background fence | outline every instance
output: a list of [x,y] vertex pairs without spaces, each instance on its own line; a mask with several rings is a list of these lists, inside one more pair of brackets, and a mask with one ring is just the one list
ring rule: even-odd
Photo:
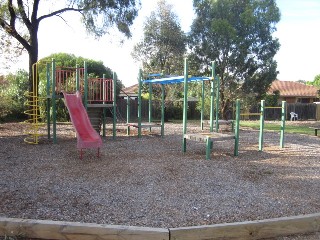
[[[311,104],[297,103],[288,103],[287,106],[286,116],[286,120],[290,120],[290,112],[295,112],[298,116],[298,120],[320,120],[320,104],[316,104],[310,103]],[[183,101],[167,101],[165,104],[165,120],[174,119],[181,120],[183,115]],[[281,108],[266,108],[265,111],[265,120],[281,120]],[[122,118],[122,121],[126,121],[127,115],[127,99],[117,99],[118,113],[118,118]],[[188,102],[188,119],[195,119],[200,120],[200,111],[196,107],[198,102]],[[161,120],[161,101],[152,101],[152,116],[153,120]],[[138,100],[130,100],[130,117],[131,121],[137,121],[138,105]],[[148,100],[142,100],[141,113],[142,119],[147,120],[149,115],[149,109]],[[258,106],[251,107],[249,111],[251,113],[260,113],[260,105],[256,105]],[[258,120],[260,116],[250,116],[247,120]],[[279,104],[278,107],[282,107]]]
[[[287,103],[286,106],[287,106],[286,113],[286,120],[290,120],[290,112],[294,112],[294,113],[298,114],[298,120],[320,120],[320,106],[319,104],[309,103],[308,104],[302,103]],[[266,108],[265,111],[265,120],[280,120],[281,118],[281,109],[279,108]],[[260,112],[260,105],[251,108],[249,112]],[[281,107],[280,103],[277,107]]]

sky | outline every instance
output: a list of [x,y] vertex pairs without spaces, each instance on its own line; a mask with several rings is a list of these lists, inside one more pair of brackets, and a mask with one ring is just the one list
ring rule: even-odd
[[[45,20],[40,24],[39,35],[39,59],[47,56],[51,54],[60,52],[69,53],[86,58],[102,61],[104,65],[114,70],[125,86],[130,86],[136,83],[140,65],[134,61],[130,55],[134,45],[142,39],[143,35],[142,29],[145,18],[149,16],[151,11],[155,9],[157,0],[141,0],[142,7],[132,27],[133,37],[122,44],[118,41],[120,35],[114,32],[99,39],[88,36],[84,29],[81,25],[76,15],[66,18],[68,24],[59,18],[50,18]],[[320,33],[319,29],[320,23],[320,0],[277,0],[277,4],[281,12],[281,19],[277,26],[277,30],[273,36],[279,39],[281,46],[274,59],[278,62],[278,79],[294,81],[301,80],[313,81],[315,76],[320,74]],[[179,17],[181,26],[183,31],[188,32],[194,16],[192,4],[192,0],[167,0],[167,2],[173,5],[173,10]],[[28,57],[24,55],[15,66],[21,68],[27,69],[28,65]]]

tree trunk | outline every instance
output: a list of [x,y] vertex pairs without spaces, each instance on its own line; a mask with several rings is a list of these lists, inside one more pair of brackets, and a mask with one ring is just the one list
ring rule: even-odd
[[38,60],[38,24],[34,24],[32,28],[30,30],[29,28],[30,38],[30,45],[28,49],[27,49],[29,57],[29,91],[31,94],[29,97],[30,108],[29,109],[32,113],[34,115],[30,116],[32,120],[33,121],[37,121],[35,115],[36,117],[39,113],[39,109],[36,107],[38,103],[37,104],[38,98],[38,85],[39,87],[38,75],[36,69],[36,64]]
[[[37,71],[36,72],[36,67],[35,63],[37,63],[38,59],[38,26],[39,25],[35,26],[30,31],[30,49],[28,49],[29,59],[29,91],[37,94],[38,90],[39,81],[35,81],[33,80],[38,80],[38,76],[36,75]],[[36,79],[33,78],[35,77]]]

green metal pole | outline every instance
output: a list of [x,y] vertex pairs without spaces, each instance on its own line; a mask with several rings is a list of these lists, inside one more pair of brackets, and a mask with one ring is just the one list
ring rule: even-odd
[[[152,121],[152,85],[153,84],[149,83],[149,102],[148,100],[149,106],[149,123],[153,122]],[[151,126],[149,129],[150,133],[151,131]]]
[[201,120],[200,127],[201,125],[201,130],[203,130],[204,126],[204,122],[203,124],[204,118],[204,94],[205,86],[204,81],[202,81],[202,85],[201,100]]
[[[106,107],[103,107],[103,117],[102,121],[103,127],[103,137],[106,137]],[[102,85],[103,89],[102,94],[103,92],[103,106],[105,103],[105,93],[106,89],[105,78],[105,74],[103,74],[103,83]]]
[[236,101],[236,116],[235,133],[235,141],[234,152],[234,156],[238,156],[239,154],[239,141],[240,135],[239,137],[240,133],[240,101],[238,98]]
[[141,124],[142,120],[141,117],[142,119],[141,112],[141,102],[142,104],[141,96],[142,78],[142,72],[141,68],[139,72],[138,83],[138,136],[140,139],[141,135]]
[[214,91],[215,87],[215,80],[216,82],[215,75],[215,64],[213,60],[212,63],[212,70],[211,77],[212,75],[211,85],[211,89],[210,97],[211,95],[210,104],[210,132],[213,132],[214,114],[214,103],[215,95]]
[[51,122],[50,117],[50,79],[51,81],[50,76],[50,63],[47,63],[46,66],[46,73],[47,83],[46,87],[47,103],[47,136],[49,140],[51,136],[50,135],[50,126]]
[[210,137],[208,135],[206,138],[206,160],[210,160],[210,156],[212,147],[212,141],[210,141]]
[[88,81],[87,68],[87,64],[88,63],[84,62],[84,105],[87,110],[88,98]]
[[183,114],[183,139],[182,148],[183,152],[186,152],[186,139],[184,135],[186,134],[187,130],[187,115],[188,103],[187,99],[188,91],[188,65],[187,58],[185,58],[184,61],[184,97]]
[[164,124],[165,108],[165,88],[164,84],[161,84],[162,95],[160,96],[162,97],[161,100],[161,135],[163,138],[164,134]]
[[117,76],[115,72],[113,72],[113,139],[116,139],[116,112],[117,104],[116,100],[117,96],[116,94],[117,80]]
[[216,123],[216,132],[218,132],[219,128],[219,118],[220,102],[220,80],[219,76],[216,76],[217,81],[216,92],[216,119],[215,117]]
[[286,112],[286,101],[282,101],[282,105],[281,118],[281,124],[280,141],[280,148],[284,148],[285,128]]
[[263,150],[264,134],[264,120],[265,104],[265,100],[261,100],[261,105],[260,122],[259,139],[259,151],[262,151]]
[[56,64],[54,59],[52,59],[52,78],[52,109],[53,113],[52,113],[53,131],[53,143],[57,143],[56,132],[56,90],[55,92],[56,84]]
[[79,64],[76,64],[76,91],[79,91],[80,89],[80,73]]

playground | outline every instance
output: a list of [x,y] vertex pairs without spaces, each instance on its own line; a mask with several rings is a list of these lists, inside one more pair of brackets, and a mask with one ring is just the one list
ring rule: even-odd
[[[126,131],[119,129],[115,140],[107,135],[100,150],[101,157],[97,158],[93,149],[86,150],[86,159],[79,160],[76,145],[75,132],[71,124],[57,125],[58,141],[55,145],[48,140],[36,145],[28,145],[23,141],[24,137],[21,133],[25,125],[18,123],[0,124],[0,145],[1,172],[0,217],[32,219],[45,219],[65,221],[153,227],[176,227],[206,225],[293,216],[320,212],[319,175],[320,171],[319,158],[320,154],[319,137],[306,135],[286,134],[286,144],[284,148],[279,148],[279,132],[265,132],[264,151],[258,151],[258,131],[247,129],[241,129],[239,156],[233,156],[233,140],[220,141],[213,145],[211,160],[204,160],[205,149],[202,143],[195,142],[188,144],[188,152],[181,152],[182,125],[177,123],[167,123],[165,127],[166,136],[162,137],[155,131],[144,130],[140,139],[133,130],[131,136],[126,136]],[[199,124],[189,123],[189,131],[199,132]]]
[[[56,68],[53,60],[51,69],[47,63],[46,108],[47,118],[46,124],[40,123],[39,104],[41,100],[36,90],[30,93],[29,124],[11,123],[0,125],[1,192],[0,197],[0,218],[30,219],[102,224],[110,226],[124,226],[147,227],[156,232],[157,239],[185,239],[183,230],[173,231],[178,228],[262,220],[309,215],[306,219],[298,220],[298,225],[309,226],[305,221],[318,221],[320,209],[319,198],[320,149],[318,136],[285,133],[286,115],[286,101],[279,107],[265,106],[265,101],[261,100],[261,111],[256,113],[242,113],[239,99],[235,103],[235,116],[233,121],[219,120],[219,77],[215,75],[213,62],[211,77],[188,77],[187,60],[185,63],[184,76],[168,76],[143,80],[140,72],[138,99],[138,122],[130,122],[130,102],[127,96],[127,121],[123,124],[117,124],[116,110],[116,75],[111,79],[88,79],[86,63],[83,68],[67,69]],[[164,122],[164,84],[184,84],[183,122]],[[202,82],[202,100],[201,119],[197,121],[187,121],[188,96],[188,82]],[[276,221],[273,227],[263,226],[268,229],[261,236],[277,236],[282,233],[301,233],[320,231],[317,223],[311,223],[309,230],[292,230],[292,223],[275,231],[281,224]],[[279,131],[264,131],[265,111],[268,107],[280,111]],[[152,119],[152,84],[161,84],[161,121]],[[58,123],[56,116],[56,100],[63,97],[73,123]],[[141,84],[149,84],[149,117],[147,122],[142,122],[141,111]],[[210,121],[203,121],[204,81],[210,82]],[[260,129],[240,128],[240,120],[250,116],[260,118]],[[258,236],[261,228],[245,227],[243,232],[248,236]],[[317,122],[290,121],[286,124],[304,124],[310,127],[319,127]],[[207,239],[212,233],[202,238],[194,231],[186,235],[190,239]],[[106,108],[112,109],[113,115],[110,123],[106,123]],[[8,229],[6,220],[1,220],[0,228]],[[90,117],[89,109],[94,109],[95,115]],[[121,236],[123,227],[115,227]],[[37,228],[37,223],[31,223],[31,228]],[[228,234],[230,230],[224,230],[221,236]],[[134,229],[132,234],[136,235],[140,230]],[[92,121],[98,120],[97,129]],[[143,230],[142,239],[147,239]],[[55,239],[70,239],[63,236]],[[38,79],[34,78],[35,87]]]

